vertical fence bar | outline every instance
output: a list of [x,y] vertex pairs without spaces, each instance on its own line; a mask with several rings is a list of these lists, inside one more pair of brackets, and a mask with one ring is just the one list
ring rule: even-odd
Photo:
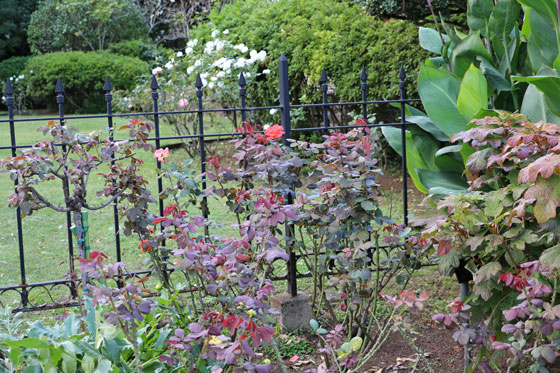
[[[59,121],[61,126],[66,126],[65,122],[64,111],[64,105],[65,101],[64,92],[65,92],[60,77],[58,77],[56,85],[55,90],[59,114]],[[68,244],[69,256],[69,260],[70,273],[72,274],[75,272],[73,243],[72,231],[71,229],[72,225],[71,212],[66,212],[67,230]],[[73,283],[71,287],[72,297],[78,297],[77,290]],[[69,190],[69,186],[67,178],[63,182],[63,187],[67,190]],[[63,153],[67,153],[67,147],[63,143],[62,148]],[[68,202],[69,201],[65,201],[67,207]],[[85,284],[82,284],[84,287],[85,289]],[[63,170],[64,172],[67,170]]]
[[[200,156],[201,170],[202,174],[206,172],[206,162],[205,141],[204,136],[203,109],[203,102],[202,104],[203,93],[202,89],[203,85],[202,80],[198,72],[195,84],[198,107],[197,116],[198,114],[199,136]],[[207,220],[209,215],[207,197],[204,195],[201,206],[203,217]],[[202,187],[204,191],[207,187],[206,176],[202,180]],[[205,232],[205,236],[208,237],[209,233],[208,225],[206,224],[204,228]]]
[[[5,92],[6,96],[6,101],[8,108],[9,125],[10,131],[11,151],[12,157],[16,157],[16,143],[15,134],[14,111],[15,100],[13,96],[14,92],[13,88],[9,79],[6,82]],[[20,271],[21,285],[26,285],[25,260],[24,254],[23,237],[21,214],[21,210],[18,206],[16,210],[17,234],[18,239],[19,257]],[[21,298],[21,303],[23,308],[27,307],[28,299],[28,292],[26,287],[22,287]],[[14,180],[14,189],[16,193],[19,181],[16,177]]]
[[[159,111],[158,103],[159,95],[158,91],[159,87],[155,75],[152,75],[150,87],[152,94],[151,93],[153,104],[154,119],[155,139],[155,146],[157,150],[161,148],[160,138]],[[159,216],[163,216],[164,210],[164,203],[160,196],[163,190],[163,182],[160,176],[161,167],[161,163],[159,159],[156,160],[156,165],[158,172],[157,189],[158,187],[158,202]],[[164,257],[164,261],[163,265],[164,267],[162,272],[163,278],[166,283],[169,281],[166,263],[166,257]],[[165,246],[165,241],[163,241],[161,246]],[[163,227],[160,228],[163,230]]]
[[243,72],[241,72],[240,75],[238,83],[240,88],[239,89],[240,98],[241,104],[241,118],[242,122],[246,121],[246,109],[245,111],[246,105],[246,88],[245,90],[246,83]]
[[[279,59],[279,87],[280,95],[281,117],[281,122],[285,133],[283,137],[283,141],[284,145],[289,145],[288,139],[291,139],[291,125],[289,83],[288,60],[283,53]],[[294,228],[293,224],[286,223],[285,232],[287,239],[287,249],[289,249],[289,260],[287,264],[288,274],[288,285],[290,293],[293,297],[297,296],[297,260],[293,246],[292,238],[294,235]],[[292,191],[288,194],[287,203],[289,204],[293,204],[293,198]]]
[[361,89],[362,103],[363,101],[362,108],[362,117],[365,121],[367,125],[368,118],[367,115],[367,104],[365,103],[367,100],[367,96],[368,88],[367,81],[368,77],[365,66],[362,69],[362,70],[360,78],[361,82]]
[[328,113],[328,109],[326,105],[328,101],[327,98],[328,84],[327,86],[328,78],[326,71],[323,67],[321,78],[320,79],[322,95],[323,105],[322,110],[323,120],[323,124],[325,135],[328,135],[328,128],[329,124]]
[[[160,130],[158,108],[158,101],[159,95],[158,91],[159,87],[155,76],[152,76],[151,84],[150,87],[152,91],[153,108],[154,114],[155,140],[155,146],[157,150],[161,147],[160,138]],[[159,211],[159,215],[163,216],[164,209],[163,200],[159,197],[163,189],[162,180],[159,176],[158,179],[158,191]],[[156,161],[158,172],[161,171],[161,163],[159,159]]]
[[406,96],[406,84],[405,80],[406,76],[405,71],[403,66],[401,66],[399,78],[400,97],[401,119],[401,131],[402,153],[402,174],[403,180],[402,184],[403,190],[403,202],[404,224],[408,226],[408,197],[407,193],[408,189],[407,184],[407,168],[406,145],[406,102],[405,104]]
[[[114,140],[113,124],[112,107],[112,100],[113,98],[111,93],[112,89],[112,85],[109,76],[107,76],[105,82],[103,90],[105,91],[105,98],[107,109],[107,115],[109,134],[109,140],[112,141]],[[113,205],[113,209],[114,225],[115,234],[116,256],[117,262],[121,262],[121,252],[120,231],[119,226],[118,209],[116,201]],[[116,161],[112,160],[110,165],[114,166]]]

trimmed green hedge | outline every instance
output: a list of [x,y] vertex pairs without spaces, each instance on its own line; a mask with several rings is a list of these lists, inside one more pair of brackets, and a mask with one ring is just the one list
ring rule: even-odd
[[414,98],[417,94],[415,84],[419,63],[429,56],[419,45],[417,27],[412,23],[401,20],[381,21],[370,16],[358,7],[342,3],[336,0],[280,0],[272,2],[259,0],[242,0],[225,6],[220,12],[214,10],[209,17],[209,22],[194,29],[191,36],[204,41],[209,40],[212,29],[229,30],[228,38],[235,43],[243,43],[251,48],[268,51],[267,64],[272,73],[267,79],[260,82],[257,90],[248,86],[248,95],[253,91],[251,104],[263,105],[277,102],[277,61],[281,53],[286,53],[290,63],[291,92],[294,102],[318,102],[320,98],[319,80],[324,67],[334,87],[336,99],[351,100],[361,100],[360,75],[362,66],[366,66],[368,74],[369,98],[384,99],[398,98],[399,93],[398,78],[400,66],[403,65],[407,72],[408,95]]
[[144,75],[149,71],[148,64],[136,58],[106,53],[56,52],[32,57],[27,65],[27,78],[29,82],[29,93],[37,105],[52,108],[56,105],[55,93],[54,93],[57,77],[61,78],[65,91],[67,111],[94,113],[99,112],[104,112],[106,108],[102,90],[106,76],[110,77],[114,89],[129,89],[135,86],[135,77]]

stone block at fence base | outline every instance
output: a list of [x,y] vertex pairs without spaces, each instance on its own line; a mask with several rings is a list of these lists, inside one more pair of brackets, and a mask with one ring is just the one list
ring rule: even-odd
[[280,311],[280,316],[278,316],[278,322],[285,330],[310,329],[310,325],[309,323],[312,318],[312,312],[309,295],[304,293],[293,297],[287,293],[281,293],[271,298],[271,306]]

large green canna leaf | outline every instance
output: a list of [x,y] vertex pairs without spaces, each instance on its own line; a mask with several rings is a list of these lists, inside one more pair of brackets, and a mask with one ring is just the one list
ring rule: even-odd
[[550,123],[560,124],[560,117],[554,115],[547,107],[544,94],[537,89],[535,85],[530,84],[525,93],[521,107],[521,113],[526,115],[530,121],[535,122],[543,121]]
[[536,72],[541,69],[542,65],[552,67],[558,55],[558,42],[554,30],[554,26],[547,22],[545,18],[539,13],[530,9],[528,9],[525,15],[525,24],[529,24],[529,36],[527,44],[528,54],[533,71]]
[[466,192],[468,185],[464,178],[459,173],[455,172],[446,172],[424,169],[416,169],[421,182],[427,187],[429,191],[433,188],[442,188],[457,193],[461,192],[462,193]]
[[462,77],[469,67],[476,59],[479,56],[483,57],[491,61],[492,58],[487,51],[480,36],[480,32],[476,31],[460,41],[454,48],[451,54],[450,59],[452,71],[458,76]]
[[540,91],[544,93],[546,103],[550,111],[556,116],[560,116],[560,78],[556,70],[545,66],[543,66],[536,76],[524,77],[516,76],[512,77],[512,80],[534,84],[538,89]]
[[489,22],[489,29],[502,40],[506,40],[507,36],[511,33],[512,29],[516,26],[520,11],[520,5],[514,0],[498,0],[498,1],[491,15]]
[[473,118],[480,110],[488,108],[488,95],[487,91],[488,89],[486,79],[480,70],[472,64],[471,65],[465,74],[461,82],[460,89],[457,101],[457,108],[464,118]]
[[488,78],[488,80],[493,87],[500,91],[509,91],[513,90],[513,86],[510,80],[505,78],[503,73],[499,71],[486,59],[482,57],[477,58],[480,62],[480,69],[484,75]]
[[484,35],[486,35],[490,18],[494,9],[494,4],[493,0],[468,0],[467,22],[469,27],[472,31],[480,31]]
[[421,47],[433,53],[440,55],[442,54],[443,44],[441,38],[442,36],[445,42],[451,39],[446,35],[441,35],[435,30],[431,28],[419,27],[419,42]]
[[[435,166],[433,159],[435,152],[438,148],[438,143],[430,135],[426,134],[423,136],[418,134],[414,135],[407,131],[406,136],[406,152],[407,169],[412,180],[417,189],[423,193],[428,193],[428,190],[421,182],[415,170],[419,168],[423,169],[429,167],[434,168]],[[382,132],[391,146],[402,156],[402,150],[401,129],[392,127],[383,127]],[[421,130],[417,129],[416,132],[420,133]]]
[[465,126],[469,119],[462,116],[457,106],[457,100],[459,93],[461,82],[456,76],[447,70],[439,69],[430,66],[424,65],[420,72],[418,80],[418,91],[423,103],[425,109],[432,122],[436,124],[440,130],[448,136],[464,130]]

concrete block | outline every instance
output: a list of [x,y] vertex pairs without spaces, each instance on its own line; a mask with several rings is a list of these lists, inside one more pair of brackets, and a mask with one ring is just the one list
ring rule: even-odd
[[278,316],[278,321],[285,330],[310,329],[310,325],[309,323],[312,318],[311,297],[307,294],[303,293],[293,297],[287,293],[282,293],[271,297],[271,306],[280,311],[280,316]]

